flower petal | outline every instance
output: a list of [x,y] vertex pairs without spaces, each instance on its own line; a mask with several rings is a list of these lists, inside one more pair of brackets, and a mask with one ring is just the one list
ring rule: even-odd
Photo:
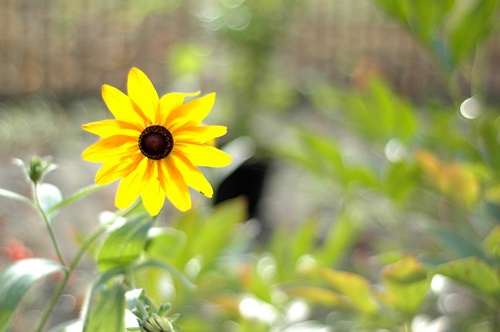
[[118,159],[111,161],[106,162],[98,171],[95,178],[95,182],[100,185],[105,185],[115,181],[121,178],[125,177],[134,171],[139,163],[143,157],[142,154],[135,156],[128,156],[125,158]]
[[189,189],[184,179],[171,158],[165,158],[160,161],[160,165],[158,169],[159,181],[161,186],[167,197],[175,207],[182,211],[186,211],[190,209],[192,204]]
[[148,120],[147,126],[156,123],[156,115],[159,105],[159,97],[152,83],[146,75],[140,70],[136,68],[132,68],[129,73],[127,86],[130,99],[138,106]]
[[108,85],[102,85],[102,97],[108,108],[117,120],[121,120],[133,124],[139,128],[146,128],[146,122],[143,115],[134,108],[129,97],[125,94],[116,88]]
[[201,144],[176,142],[174,145],[174,149],[179,151],[183,154],[196,166],[219,167],[224,167],[230,164],[233,158],[228,154],[214,147],[205,144]]
[[187,185],[191,187],[199,192],[205,196],[211,198],[213,195],[213,189],[211,185],[199,169],[190,162],[188,158],[180,153],[174,152],[171,155],[175,162],[176,167],[177,167],[185,180]]
[[216,93],[211,93],[205,96],[190,101],[182,105],[171,112],[167,119],[165,123],[167,128],[172,132],[181,127],[186,126],[195,126],[199,125],[204,118],[208,115],[214,104]]
[[86,131],[102,137],[107,137],[116,135],[120,135],[136,137],[140,136],[141,132],[136,126],[124,121],[120,120],[109,119],[96,122],[85,124],[81,127]]
[[169,93],[162,96],[160,100],[160,104],[159,111],[156,118],[156,124],[165,126],[166,120],[171,112],[175,109],[179,107],[183,104],[185,98],[199,95],[200,91],[192,93]]
[[131,205],[135,200],[139,196],[143,190],[147,182],[148,167],[150,166],[150,162],[147,158],[143,158],[137,166],[137,168],[131,173],[122,179],[118,187],[117,193],[116,195],[115,204],[118,208],[123,209]]
[[102,138],[97,142],[90,146],[82,152],[82,159],[93,162],[104,162],[110,159],[115,159],[122,156],[131,155],[135,154],[139,150],[137,140],[128,136],[109,136],[111,137]]
[[227,133],[227,127],[223,126],[199,126],[195,127],[183,127],[179,129],[173,133],[174,140],[181,142],[188,142],[205,143],[214,139],[215,138],[223,136]]
[[141,194],[143,203],[146,209],[152,216],[156,216],[160,211],[164,204],[165,198],[165,193],[161,187],[158,178],[158,173],[157,168],[158,162],[153,162],[150,168],[151,172],[148,176],[149,179],[146,185]]

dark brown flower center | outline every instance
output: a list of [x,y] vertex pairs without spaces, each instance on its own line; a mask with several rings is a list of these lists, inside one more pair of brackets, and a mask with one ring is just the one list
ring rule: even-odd
[[143,131],[139,137],[139,147],[143,155],[150,159],[159,160],[167,157],[172,150],[173,146],[173,137],[171,133],[165,127],[158,125],[154,125],[148,127]]

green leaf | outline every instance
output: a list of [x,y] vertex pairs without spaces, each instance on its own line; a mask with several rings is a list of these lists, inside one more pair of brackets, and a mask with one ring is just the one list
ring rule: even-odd
[[446,229],[435,228],[428,231],[438,242],[442,244],[444,249],[449,252],[453,254],[457,258],[464,258],[468,257],[473,256],[477,257],[483,260],[488,260],[488,259],[480,247],[474,244],[453,231],[446,230]]
[[125,289],[121,283],[116,282],[109,287],[103,287],[93,294],[93,305],[91,310],[87,317],[84,327],[83,332],[90,331],[123,332],[125,329],[125,323],[124,319],[125,313]]
[[361,276],[353,273],[332,270],[327,268],[319,270],[321,274],[325,279],[325,280],[342,294],[349,298],[353,307],[366,314],[374,314],[377,310],[376,304],[373,299],[372,294],[368,280]]
[[178,253],[183,249],[186,244],[187,240],[185,233],[180,231],[173,228],[164,228],[154,227],[149,232],[149,239],[147,243],[146,249],[147,253],[157,259],[165,261],[175,260]]
[[39,280],[51,274],[65,270],[65,267],[54,261],[46,259],[35,258],[21,260],[15,263],[6,268],[0,275],[0,330],[5,331],[9,325],[15,311],[21,300],[24,295],[33,284]]
[[451,68],[450,57],[445,48],[445,41],[442,39],[443,31],[447,22],[448,13],[454,8],[455,0],[424,1],[418,0],[375,0],[378,6],[409,30],[413,35],[417,39],[433,53],[446,68]]
[[[476,48],[477,44],[483,40],[492,31],[495,26],[495,16],[497,13],[498,0],[481,0],[475,2],[475,4],[469,9],[458,19],[454,23],[452,27],[449,27],[449,42],[454,64],[458,64]],[[461,13],[456,14],[460,15]]]
[[444,249],[453,254],[454,254],[456,258],[464,258],[474,256],[486,261],[489,260],[488,259],[482,250],[477,246],[464,238],[455,232],[444,229],[432,229],[428,231],[435,239],[443,245]]
[[51,221],[55,215],[54,213],[49,214],[48,211],[52,209],[55,206],[61,203],[63,199],[61,192],[57,186],[51,184],[45,183],[41,183],[36,186],[39,202],[42,209],[48,216]]
[[182,283],[187,289],[194,290],[196,289],[196,286],[185,276],[174,267],[164,262],[157,260],[147,260],[139,264],[132,266],[132,270],[139,270],[143,268],[154,267],[159,268],[168,272],[174,276],[182,282]]
[[233,227],[237,224],[244,221],[246,217],[246,208],[247,204],[245,198],[238,198],[226,201],[216,206],[212,213],[203,218],[198,211],[194,210],[184,214],[175,225],[175,228],[185,233],[187,238],[187,242],[183,249],[177,256],[175,262],[175,266],[182,270],[187,262],[196,256],[201,257],[205,266],[209,265],[217,258],[221,251],[230,244],[234,236]]
[[292,262],[296,262],[303,255],[311,253],[315,245],[316,241],[316,237],[318,229],[318,222],[317,218],[309,218],[311,219],[304,220],[300,226],[291,234],[288,234],[288,239],[282,245],[287,247],[291,254],[290,258]]
[[210,262],[217,257],[218,253],[227,245],[232,235],[231,231],[236,224],[243,222],[246,218],[247,203],[245,199],[237,198],[222,203],[218,205],[211,215],[208,216],[199,229],[196,242],[192,244],[196,252],[200,254],[204,257],[206,263]]
[[145,247],[148,237],[148,230],[152,227],[153,222],[145,220],[145,216],[139,216],[126,222],[118,228],[113,230],[104,241],[97,255],[98,266],[101,271],[106,271],[118,267],[123,267],[128,265],[140,257]]
[[99,275],[94,281],[90,289],[90,291],[84,312],[83,323],[83,330],[84,332],[88,330],[87,326],[88,326],[90,320],[93,319],[91,316],[95,310],[95,306],[96,300],[99,295],[101,291],[105,290],[107,287],[106,285],[114,278],[122,276],[125,274],[125,269],[121,267],[115,268],[108,271]]
[[33,207],[34,207],[34,205],[32,201],[28,198],[24,196],[14,192],[0,188],[0,196],[1,196],[14,200],[24,203]]
[[368,187],[377,187],[377,182],[374,176],[370,170],[363,167],[356,167],[352,165],[346,165],[342,155],[336,143],[333,139],[327,137],[321,136],[316,133],[305,130],[303,130],[298,133],[301,140],[302,148],[295,154],[285,151],[285,155],[301,163],[317,174],[324,181],[334,181],[346,189],[350,187],[352,183],[359,183]]
[[413,317],[418,311],[426,295],[429,288],[431,279],[428,276],[428,271],[412,256],[406,256],[394,264],[384,267],[382,274],[386,291],[385,298],[389,305],[402,312]]
[[295,297],[300,297],[308,300],[314,303],[330,306],[341,307],[345,307],[346,305],[344,298],[337,293],[325,288],[308,286],[300,286],[296,287],[286,288],[282,290],[288,295]]
[[335,266],[339,261],[347,250],[354,245],[355,239],[359,233],[359,229],[349,213],[345,212],[335,220],[323,239],[323,246],[315,252],[315,257],[320,266]]
[[383,180],[382,189],[387,195],[397,202],[403,202],[415,188],[415,183],[418,178],[417,173],[418,175],[419,169],[414,164],[410,164],[403,162],[398,162],[394,163],[390,163]]
[[486,253],[490,256],[494,258],[499,259],[500,257],[500,226],[496,226],[487,236],[484,240],[483,243],[483,247]]
[[472,289],[489,296],[493,297],[497,302],[500,301],[500,280],[499,276],[494,268],[483,261],[475,257],[467,258],[443,264],[434,269],[434,273],[443,275],[460,283],[464,284]]
[[65,199],[62,200],[58,203],[51,207],[45,212],[49,215],[59,210],[63,207],[69,204],[90,194],[104,187],[94,184],[83,188]]

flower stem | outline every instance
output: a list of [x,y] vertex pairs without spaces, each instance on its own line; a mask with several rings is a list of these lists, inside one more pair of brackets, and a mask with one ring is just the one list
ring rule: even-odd
[[56,239],[48,216],[42,206],[40,200],[38,193],[38,187],[36,183],[35,182],[33,186],[34,194],[34,198],[37,209],[40,211],[42,218],[48,231],[54,248],[56,252],[57,257],[60,263],[65,266],[64,260],[62,256]]
[[38,327],[36,331],[41,332],[53,309],[56,303],[59,299],[69,280],[72,274],[79,262],[81,258],[90,245],[104,232],[109,225],[108,223],[102,225],[91,234],[82,245],[76,255],[71,262],[68,268],[65,272],[65,276],[64,277],[51,300],[51,301],[45,310],[41,320]]
[[[43,313],[37,328],[35,331],[38,332],[42,332],[43,328],[47,322],[50,316],[55,305],[59,299],[67,285],[69,281],[71,276],[81,259],[83,255],[94,241],[107,229],[109,225],[113,223],[119,217],[123,216],[137,206],[138,202],[129,208],[115,213],[115,217],[108,222],[104,223],[93,232],[85,241],[81,246],[73,259],[70,263],[67,270],[64,271],[65,273],[64,277],[58,287],[51,300],[49,304],[45,309]],[[46,215],[41,209],[42,215]],[[37,199],[37,206],[40,206]]]

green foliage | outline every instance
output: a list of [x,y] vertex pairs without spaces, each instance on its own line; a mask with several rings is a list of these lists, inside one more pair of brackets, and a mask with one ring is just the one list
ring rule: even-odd
[[403,313],[412,318],[419,310],[425,298],[430,285],[431,278],[428,275],[427,269],[418,262],[411,256],[406,256],[394,264],[385,267],[382,271],[382,275],[386,291],[385,300],[388,305],[398,311]]
[[8,328],[14,313],[26,292],[35,284],[46,277],[53,274],[65,271],[65,267],[52,260],[37,258],[32,258],[19,261],[11,265],[0,273],[0,329],[4,331]]
[[410,30],[413,35],[422,42],[447,70],[454,70],[473,52],[478,44],[490,34],[494,27],[494,22],[497,12],[498,0],[472,1],[456,1],[452,0],[434,1],[408,0],[374,0],[378,5],[390,15]]
[[492,229],[490,233],[487,235],[482,244],[482,246],[486,254],[490,257],[494,259],[498,262],[498,260],[500,257],[500,226],[496,226],[496,227]]
[[476,257],[487,261],[487,258],[483,251],[477,246],[456,232],[444,229],[430,229],[429,234],[439,242],[446,250],[446,251],[452,255],[452,258],[459,258]]
[[99,331],[122,332],[125,328],[124,316],[125,304],[125,289],[120,283],[116,283],[108,287],[102,287],[97,296],[93,300],[94,304],[91,310],[87,315],[87,320],[85,323],[83,331]]
[[362,276],[348,272],[336,271],[328,269],[322,269],[320,272],[325,281],[337,290],[341,294],[347,297],[349,301],[348,303],[350,306],[366,315],[373,315],[376,311],[376,305],[373,299],[368,280]]
[[453,261],[440,265],[435,269],[435,273],[441,274],[466,285],[481,295],[485,295],[487,299],[492,299],[498,307],[500,299],[500,277],[498,273],[494,268],[478,258],[473,257],[470,257],[459,260]]
[[105,272],[116,267],[126,267],[140,257],[145,247],[149,230],[152,226],[152,222],[146,222],[144,216],[139,216],[127,221],[122,225],[112,231],[104,241],[97,255],[97,260],[100,271]]

